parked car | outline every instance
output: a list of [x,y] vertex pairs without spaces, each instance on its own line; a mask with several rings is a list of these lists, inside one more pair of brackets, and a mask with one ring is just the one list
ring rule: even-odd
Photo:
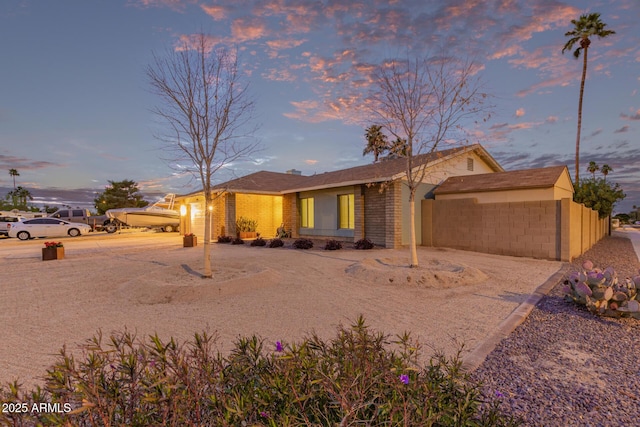
[[8,231],[10,227],[10,223],[14,222],[18,222],[20,220],[18,217],[8,216],[0,216],[0,235],[3,235],[8,236]]
[[88,209],[75,208],[77,209],[60,209],[48,216],[51,218],[56,218],[75,223],[82,223],[90,225],[95,230],[100,230],[111,222],[111,219],[104,215],[92,215]]
[[9,223],[10,225],[8,233],[9,237],[16,237],[21,240],[26,240],[37,237],[49,237],[66,236],[68,235],[73,237],[91,232],[91,226],[79,223],[72,223],[64,220],[51,218],[38,218]]

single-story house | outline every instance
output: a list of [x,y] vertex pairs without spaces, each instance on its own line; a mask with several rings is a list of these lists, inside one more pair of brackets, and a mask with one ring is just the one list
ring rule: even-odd
[[[306,176],[294,170],[284,173],[261,171],[216,185],[213,190],[215,199],[212,207],[212,240],[221,235],[235,235],[235,220],[242,217],[257,221],[257,231],[266,238],[272,238],[281,224],[296,237],[331,238],[353,242],[365,237],[373,241],[376,245],[393,248],[409,244],[409,192],[406,183],[406,158],[385,160],[372,164]],[[426,165],[425,176],[416,193],[415,208],[417,243],[421,245],[421,200],[433,196],[433,189],[449,177],[479,174],[492,174],[505,171],[479,143],[420,155],[413,157],[414,168]],[[181,230],[204,236],[204,198],[201,191],[176,197],[182,213]]]

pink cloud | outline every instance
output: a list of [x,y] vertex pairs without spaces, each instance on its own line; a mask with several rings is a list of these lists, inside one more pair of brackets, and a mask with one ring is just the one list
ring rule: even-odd
[[229,11],[227,7],[220,5],[201,5],[201,7],[204,12],[215,20],[218,21],[228,18]]
[[633,113],[628,115],[628,114],[621,113],[620,116],[622,118],[628,120],[636,121],[640,120],[640,109],[639,109]]
[[524,108],[520,108],[518,109],[517,109],[515,114],[517,118],[518,117],[521,117],[525,115],[525,110]]
[[268,31],[264,20],[257,18],[238,18],[233,21],[231,25],[231,31],[233,39],[238,43],[259,39],[267,35]]
[[[200,35],[196,34],[186,35],[182,34],[184,35],[180,35],[175,45],[175,50],[178,51],[189,49],[195,49],[198,47]],[[206,41],[205,39],[207,53],[209,52],[217,45],[223,40],[219,38],[211,35],[206,35]]]

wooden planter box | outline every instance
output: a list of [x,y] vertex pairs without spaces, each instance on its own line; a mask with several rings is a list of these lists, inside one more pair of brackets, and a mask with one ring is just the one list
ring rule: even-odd
[[242,239],[255,239],[257,236],[257,232],[239,232],[239,237]]
[[64,247],[44,247],[46,248],[42,248],[42,260],[44,261],[49,260],[64,259]]
[[184,236],[183,239],[183,247],[193,247],[197,246],[197,236],[193,235],[195,236]]

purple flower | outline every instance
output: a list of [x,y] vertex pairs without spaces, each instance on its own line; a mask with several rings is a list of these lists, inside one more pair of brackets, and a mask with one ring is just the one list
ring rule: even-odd
[[281,342],[279,341],[277,341],[276,344],[276,350],[277,352],[281,352],[283,351],[283,347]]
[[409,384],[409,379],[408,375],[404,374],[401,374],[399,377],[400,381],[405,384]]
[[504,394],[497,390],[496,389],[494,393],[497,398],[501,398],[504,397]]
[[260,415],[261,417],[268,418],[269,416],[268,412],[262,411],[261,410]]

